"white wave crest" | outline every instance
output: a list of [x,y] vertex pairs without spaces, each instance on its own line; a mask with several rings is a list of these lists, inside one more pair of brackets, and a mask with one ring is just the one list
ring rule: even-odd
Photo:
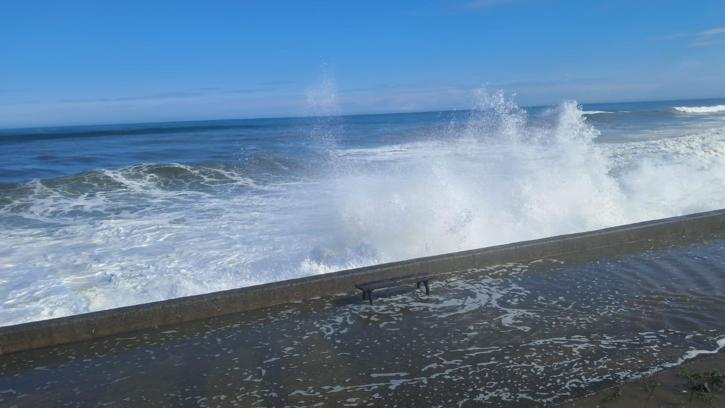
[[725,112],[725,105],[714,105],[710,106],[699,106],[689,107],[685,106],[673,107],[674,110],[679,112],[686,113],[704,114],[713,113]]

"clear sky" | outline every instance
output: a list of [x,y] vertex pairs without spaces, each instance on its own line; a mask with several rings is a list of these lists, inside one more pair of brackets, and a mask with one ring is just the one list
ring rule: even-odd
[[550,104],[567,98],[583,102],[725,97],[725,1],[616,0],[612,1],[564,0],[305,1],[179,0],[4,0],[0,12],[0,127],[159,121],[301,115],[315,113],[309,96],[322,84],[334,89],[339,113],[358,113],[470,108],[473,90],[482,86],[516,93],[519,104]]

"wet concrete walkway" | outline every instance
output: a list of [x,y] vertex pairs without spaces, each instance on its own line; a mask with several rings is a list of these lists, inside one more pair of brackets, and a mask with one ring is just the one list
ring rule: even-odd
[[713,351],[725,334],[725,240],[718,236],[700,242],[659,247],[625,255],[584,255],[579,259],[547,259],[525,264],[512,264],[451,274],[432,281],[430,297],[410,287],[380,291],[372,307],[355,292],[187,324],[0,357],[0,407],[91,406],[475,406],[481,404],[528,406],[558,403],[678,363],[702,350]]

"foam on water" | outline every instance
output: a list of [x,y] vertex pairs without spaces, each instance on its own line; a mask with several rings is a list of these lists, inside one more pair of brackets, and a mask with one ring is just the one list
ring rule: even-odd
[[594,110],[588,111],[590,110],[586,110],[582,112],[585,115],[590,115],[605,114],[614,113],[612,112],[606,111]]
[[[63,179],[38,180],[15,186],[0,186],[0,220],[4,229],[0,257],[0,326],[279,280],[383,262],[449,252],[725,207],[725,127],[721,124],[671,138],[619,143],[601,143],[598,133],[574,101],[543,113],[544,120],[534,121],[509,98],[500,92],[480,95],[479,104],[465,123],[454,123],[423,140],[371,147],[342,148],[337,140],[346,130],[339,119],[322,117],[310,130],[322,149],[313,173],[261,180],[243,169],[175,164],[138,166],[80,174]],[[335,112],[334,84],[328,82],[310,93],[311,103],[320,113]]]
[[725,112],[725,105],[713,105],[711,106],[695,106],[691,107],[683,106],[672,108],[676,111],[686,113],[706,114],[713,113]]

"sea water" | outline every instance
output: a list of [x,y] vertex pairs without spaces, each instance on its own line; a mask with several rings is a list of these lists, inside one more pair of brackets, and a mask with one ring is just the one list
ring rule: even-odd
[[0,326],[8,325],[281,280],[350,268],[721,208],[725,207],[725,100],[651,102],[581,105],[571,100],[547,107],[521,107],[502,92],[480,92],[477,103],[468,110],[378,115],[336,116],[335,109],[323,109],[319,117],[138,124],[10,130],[0,130]]

